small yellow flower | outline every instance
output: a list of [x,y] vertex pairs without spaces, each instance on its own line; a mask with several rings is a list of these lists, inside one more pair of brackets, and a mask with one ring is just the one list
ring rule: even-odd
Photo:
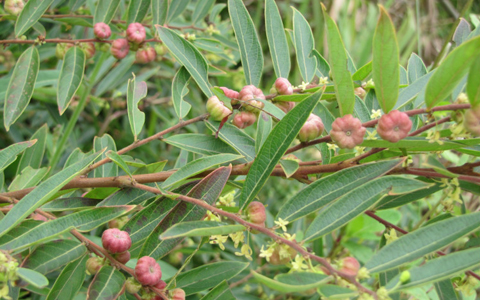
[[371,131],[372,132],[368,131],[367,132],[367,138],[365,139],[370,140],[377,140],[376,133],[377,135],[377,131],[375,130]]
[[372,114],[370,116],[371,119],[376,119],[381,117],[382,113],[381,114],[381,109],[376,110],[372,109]]
[[280,226],[285,233],[287,230],[286,225],[290,224],[289,223],[289,222],[284,220],[281,218],[279,218],[278,221],[274,221],[274,222],[279,228]]
[[248,244],[243,244],[241,248],[241,252],[235,252],[234,254],[238,256],[245,256],[247,259],[252,260],[252,259],[251,255],[253,251],[252,250]]
[[245,238],[244,233],[242,231],[234,233],[228,235],[230,236],[230,237],[234,243],[234,247],[237,248],[240,242],[243,242]]
[[228,240],[228,236],[216,235],[214,235],[210,237],[210,244],[218,244],[221,249],[221,250],[225,250],[225,246],[223,244]]
[[391,300],[391,299],[388,294],[388,290],[384,287],[379,288],[376,292],[377,292],[378,299],[381,300]]
[[279,253],[280,259],[286,258],[290,258],[290,254],[291,255],[289,251],[290,250],[288,245],[283,244],[279,246],[281,247],[280,248]]
[[433,143],[437,142],[439,145],[443,145],[444,142],[441,140],[440,139],[440,132],[438,131],[429,131],[427,135],[427,139],[429,140],[429,143]]
[[328,150],[334,150],[332,151],[336,152],[336,149],[340,148],[335,144],[331,143],[327,143]]
[[262,245],[259,256],[265,258],[267,261],[268,262],[270,261],[270,257],[272,256],[274,251],[274,247],[270,246],[265,250],[264,249],[264,245]]
[[320,77],[319,81],[319,85],[324,85],[328,84],[328,77]]
[[289,233],[285,232],[283,235],[286,239],[290,241],[294,241],[296,237],[296,234],[290,235]]
[[309,84],[309,82],[306,82],[302,81],[302,84],[297,87],[298,88],[302,90],[303,92]]
[[391,228],[389,233],[385,233],[384,235],[386,239],[386,243],[387,245],[394,241],[398,239],[398,237],[395,229],[393,228]]
[[216,205],[219,206],[235,207],[236,205],[235,200],[234,202],[235,191],[232,191],[224,196],[220,197]]
[[370,275],[368,270],[364,267],[363,267],[361,268],[360,268],[357,274],[357,279],[366,279],[370,278]]
[[355,152],[355,156],[358,156],[364,153],[365,153],[365,149],[366,147],[357,146],[354,148]]
[[221,221],[221,217],[220,217],[209,211],[207,211],[207,215],[204,220],[207,221],[214,221],[219,222]]
[[292,263],[292,270],[299,271],[305,270],[308,269],[308,265],[304,263],[306,262],[305,261],[302,255],[297,255]]

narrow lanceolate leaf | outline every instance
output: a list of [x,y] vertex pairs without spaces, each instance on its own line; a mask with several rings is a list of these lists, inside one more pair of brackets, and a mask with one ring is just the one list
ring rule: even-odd
[[173,56],[182,64],[183,64],[190,74],[207,97],[214,95],[210,89],[211,85],[208,81],[208,65],[205,59],[196,47],[173,31],[165,27],[157,26],[157,32],[160,38]]
[[121,0],[107,0],[103,1],[98,1],[98,3],[95,11],[94,20],[94,24],[101,22],[108,24],[109,24],[111,20],[112,20],[119,5],[120,1]]
[[[101,137],[94,137],[94,144],[93,149],[97,152],[106,149],[106,151],[117,151],[114,139],[108,134],[105,134]],[[111,164],[107,163],[95,169],[93,174],[95,178],[106,177],[113,177],[118,175],[118,168],[116,164]],[[100,157],[96,161],[106,158],[106,153],[102,153]]]
[[215,287],[207,294],[200,299],[202,300],[234,300],[236,299],[232,293],[227,282],[225,281],[224,281]]
[[182,99],[188,92],[188,83],[190,79],[190,75],[187,70],[183,65],[177,72],[172,82],[172,100],[174,107],[176,113],[179,119],[183,119],[187,115],[191,108],[191,105],[187,102]]
[[89,231],[111,220],[131,211],[136,206],[113,206],[111,207],[106,207],[94,208],[67,215],[63,217],[45,222],[27,230],[15,228],[12,232],[0,238],[1,249],[11,250],[23,248],[56,236],[72,229],[76,229],[80,231]]
[[71,47],[66,53],[64,59],[60,76],[58,81],[57,94],[57,102],[60,115],[62,115],[68,107],[74,96],[80,86],[83,79],[86,57],[84,51],[78,47]]
[[300,292],[304,292],[308,290],[314,289],[326,283],[331,278],[328,276],[323,274],[304,272],[298,272],[287,274],[282,274],[278,275],[273,279],[260,274],[254,271],[251,271],[255,279],[261,283],[274,290],[284,293]]
[[44,156],[47,138],[48,129],[48,125],[44,124],[34,133],[30,139],[30,141],[37,140],[37,141],[34,145],[27,149],[25,151],[22,155],[18,164],[17,173],[18,175],[25,167],[29,166],[35,169],[40,168]]
[[43,178],[48,172],[50,168],[46,167],[38,169],[34,169],[29,166],[28,165],[21,173],[16,176],[10,185],[8,189],[9,191],[13,191],[36,186]]
[[194,221],[190,222],[185,222],[177,224],[170,228],[166,231],[160,235],[160,239],[169,239],[181,237],[201,236],[222,235],[226,235],[230,233],[241,231],[247,229],[242,225],[231,225],[227,223],[222,222],[208,221]]
[[[409,282],[399,285],[395,290],[403,290],[424,285],[430,283],[453,277],[456,274],[473,268],[480,264],[480,247],[471,249],[460,251],[437,258],[429,261],[423,265],[410,269],[409,271],[411,275]],[[387,284],[387,289],[390,289],[397,285],[400,275],[398,275]]]
[[[159,235],[174,224],[190,221],[201,220],[207,211],[203,208],[186,202],[180,201],[155,228],[151,233],[145,242],[139,256],[143,256],[147,255],[156,258],[160,258],[166,255],[182,241],[183,238],[163,240],[159,240]],[[192,189],[188,194],[189,197],[200,199],[211,205],[214,203],[221,193],[231,173],[231,166],[227,167],[221,167],[208,175],[196,185]]]
[[255,197],[266,182],[274,168],[295,138],[322,95],[322,90],[318,91],[297,105],[275,126],[270,134],[265,141],[250,169],[245,181],[244,187],[241,194],[239,206],[241,209],[250,203]]
[[449,279],[446,279],[439,281],[434,284],[439,300],[457,300],[459,299],[451,280]]
[[128,7],[127,16],[127,24],[138,22],[141,22],[144,18],[147,13],[150,6],[150,0],[132,0],[129,5]]
[[206,120],[205,123],[208,128],[214,132],[218,132],[218,137],[223,141],[233,148],[239,153],[244,156],[247,161],[252,161],[255,157],[255,140],[242,130],[231,124],[225,123],[223,127],[219,131],[220,122]]
[[255,152],[258,153],[266,139],[270,133],[272,129],[272,117],[262,111],[258,116],[257,122],[257,126],[255,146]]
[[169,1],[169,5],[167,15],[167,23],[169,23],[177,18],[187,7],[190,1],[191,0],[179,0],[175,1]]
[[413,53],[412,53],[408,61],[408,65],[407,69],[408,75],[409,84],[413,83],[426,74],[427,74],[427,70],[425,65],[422,60],[417,54]]
[[153,25],[163,25],[165,22],[167,14],[168,8],[168,0],[151,0],[151,6],[153,22]]
[[103,266],[98,272],[90,284],[87,294],[87,300],[106,300],[117,299],[119,295],[123,293],[124,289],[125,278],[123,274],[118,270],[114,267],[110,266]]
[[40,59],[38,49],[34,46],[24,51],[16,62],[5,96],[4,109],[4,125],[7,131],[8,131],[10,127],[20,116],[27,107],[32,96],[39,69],[39,61]]
[[252,85],[259,86],[263,70],[263,53],[255,28],[255,26],[246,8],[241,0],[228,0],[228,9],[241,55],[241,60],[246,80],[247,85]]
[[461,237],[466,235],[480,227],[480,212],[454,217],[428,225],[408,234],[403,236],[379,250],[365,265],[371,273],[375,273],[385,271],[399,266],[405,263],[412,261],[432,252],[440,249],[448,245]]
[[449,96],[467,73],[476,59],[480,56],[478,49],[480,49],[480,36],[479,36],[465,42],[451,52],[444,60],[431,77],[426,87],[425,96],[425,102],[428,108],[432,108],[436,104]]
[[127,164],[119,154],[118,156],[118,153],[112,151],[108,151],[106,154],[106,156],[126,173],[127,175],[132,176],[132,174]]
[[38,21],[54,0],[33,0],[27,2],[17,18],[15,26],[15,36],[19,37],[25,33],[29,29]]
[[329,50],[329,61],[335,89],[335,92],[341,115],[352,114],[354,110],[354,105],[355,99],[354,88],[352,78],[347,66],[348,60],[346,51],[337,26],[332,18],[328,14],[322,3],[323,13],[325,19],[327,39]]
[[293,11],[293,22],[294,38],[294,42],[296,53],[297,63],[301,73],[302,77],[305,82],[311,82],[311,81],[315,75],[317,64],[317,60],[313,53],[314,47],[315,47],[314,42],[313,34],[309,24],[302,14],[299,11],[292,7]]
[[163,139],[163,141],[171,145],[187,151],[209,156],[218,154],[227,153],[239,154],[240,153],[229,145],[213,135],[199,134],[190,134],[179,134],[173,135],[167,138]]
[[273,65],[277,78],[279,77],[288,78],[291,66],[289,50],[283,24],[282,19],[277,6],[274,0],[265,0],[265,27],[267,38],[269,48]]
[[80,258],[76,260],[71,262],[65,267],[57,278],[50,291],[45,300],[54,300],[73,299],[81,287],[84,281],[86,274],[86,262],[90,256],[85,255]]
[[395,194],[402,194],[428,187],[428,183],[423,182],[398,176],[385,176],[371,181],[361,186],[356,188],[345,194],[336,201],[328,206],[319,213],[305,233],[305,241],[312,241],[341,227],[370,208],[383,197],[388,193]]
[[228,280],[236,275],[246,268],[249,264],[248,263],[229,261],[218,262],[201,266],[180,274],[176,279],[176,287],[184,290],[187,296],[210,288],[217,285],[223,281]]
[[192,24],[195,24],[203,19],[208,13],[213,6],[215,2],[215,0],[205,0],[203,1],[198,1],[193,12],[192,17]]
[[219,154],[217,155],[209,156],[200,158],[189,163],[184,166],[177,171],[173,174],[162,184],[162,188],[168,188],[181,181],[188,178],[198,174],[204,171],[215,167],[219,165],[239,159],[244,156],[232,154]]
[[480,105],[480,76],[478,76],[478,72],[480,69],[480,54],[471,66],[467,81],[466,88],[466,92],[468,96],[469,101],[473,108],[479,105]]
[[24,268],[18,268],[16,271],[17,276],[21,279],[37,288],[42,288],[48,285],[48,279],[42,274],[36,271]]
[[56,240],[41,245],[34,250],[25,260],[22,265],[22,267],[31,269],[39,272],[43,274],[46,274],[57,269],[66,264],[77,259],[85,254],[87,250],[83,244],[75,240]]
[[375,85],[376,96],[383,111],[387,113],[394,107],[398,98],[400,81],[399,58],[399,53],[398,44],[393,23],[390,17],[384,7],[380,5],[380,17],[378,21],[373,39],[373,58],[372,62],[373,72],[373,78]]
[[12,228],[23,220],[37,208],[44,204],[48,200],[66,184],[72,179],[77,176],[102,153],[98,152],[93,154],[92,154],[54,175],[42,183],[16,204],[4,218],[0,220],[0,236],[2,236]]
[[29,141],[24,142],[20,142],[9,146],[8,147],[1,150],[0,151],[0,172],[4,170],[6,168],[17,159],[17,156],[28,148],[36,144],[37,141],[38,140],[34,139]]
[[139,133],[140,133],[145,122],[145,113],[138,108],[139,102],[141,100],[147,95],[147,85],[145,81],[136,82],[134,75],[133,79],[129,79],[128,83],[127,94],[127,99],[128,117],[131,129],[136,141]]

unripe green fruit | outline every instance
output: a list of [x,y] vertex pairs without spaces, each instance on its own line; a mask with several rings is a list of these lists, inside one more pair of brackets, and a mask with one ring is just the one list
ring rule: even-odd
[[231,110],[224,105],[223,102],[220,101],[217,96],[213,96],[208,99],[206,106],[208,114],[209,113],[211,118],[216,121],[220,121],[224,119],[226,117],[231,114]]
[[87,261],[86,265],[87,271],[87,273],[93,275],[97,273],[100,270],[104,263],[103,259],[99,257],[90,257]]
[[409,271],[403,271],[400,276],[400,281],[402,284],[407,283],[410,281],[411,275]]
[[5,3],[4,7],[5,11],[11,14],[16,16],[20,14],[20,13],[23,9],[25,4],[23,0],[6,0]]
[[131,294],[135,294],[139,292],[142,287],[142,286],[135,278],[131,277],[127,279],[125,283],[125,288],[127,292]]

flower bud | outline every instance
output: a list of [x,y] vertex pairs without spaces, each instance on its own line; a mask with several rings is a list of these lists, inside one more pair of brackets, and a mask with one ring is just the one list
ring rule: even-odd
[[377,128],[377,132],[381,138],[385,140],[390,142],[395,143],[408,136],[408,134],[412,127],[412,123],[407,114],[403,112],[397,110],[393,110],[386,114],[381,116],[378,123]]
[[220,89],[222,89],[226,97],[233,99],[240,99],[239,92],[233,90],[225,87],[220,87]]
[[249,111],[259,112],[259,110],[264,108],[264,103],[260,101],[256,101],[255,99],[259,99],[266,100],[265,96],[261,90],[257,88],[253,85],[248,85],[243,87],[239,94],[239,97],[241,101],[244,108]]
[[126,231],[122,231],[116,228],[112,228],[104,231],[102,235],[102,242],[104,249],[113,254],[120,253],[127,251],[131,246],[132,242],[130,236]]
[[466,110],[464,120],[464,126],[472,135],[476,136],[480,136],[480,105],[477,105],[477,106],[470,109]]
[[279,95],[292,95],[293,93],[293,88],[290,82],[285,78],[280,77],[278,78],[277,78],[274,84],[274,86],[276,90]]
[[131,277],[127,279],[125,283],[125,288],[127,292],[131,294],[135,294],[139,292],[142,287],[142,286],[135,278]]
[[143,285],[154,285],[158,284],[161,279],[162,275],[160,265],[156,262],[154,258],[147,256],[143,256],[145,257],[140,258],[137,263],[135,267],[135,276],[138,281]]
[[86,265],[87,273],[92,275],[95,274],[100,270],[103,265],[103,259],[99,257],[91,257],[87,260]]
[[23,8],[25,4],[23,0],[5,0],[4,8],[6,12],[7,12],[12,15],[16,15],[15,16],[19,15]]
[[128,54],[130,47],[128,41],[125,39],[117,39],[113,41],[110,51],[113,56],[118,59],[123,59]]
[[241,111],[235,115],[232,121],[233,125],[241,129],[243,129],[254,124],[256,120],[256,116],[257,115],[252,112],[245,111]]
[[80,44],[80,48],[84,51],[86,55],[86,59],[89,59],[93,57],[95,53],[95,44],[92,42],[88,42],[86,43],[82,43]]
[[94,24],[94,35],[99,39],[108,39],[111,35],[111,31],[110,26],[102,22],[101,22]]
[[171,299],[174,300],[185,300],[186,295],[184,291],[184,290],[178,288],[171,291]]
[[356,276],[360,268],[360,264],[355,258],[351,257],[345,257],[341,262],[341,266],[340,271],[347,274],[352,276]]
[[249,221],[255,224],[260,225],[264,224],[266,220],[266,212],[265,207],[261,202],[257,201],[253,201],[248,205],[246,213]]
[[167,286],[166,282],[162,280],[161,280],[155,285],[153,286],[156,288],[162,290],[164,290]]
[[130,23],[126,31],[126,34],[127,40],[133,43],[138,44],[142,43],[145,39],[146,35],[145,29],[142,24],[138,23]]
[[294,102],[279,101],[275,103],[276,106],[286,113],[287,113],[295,107],[295,102]]
[[362,99],[364,99],[366,95],[366,91],[361,87],[356,87],[354,91],[355,95],[356,95]]
[[149,47],[139,49],[136,53],[136,62],[144,64],[149,63],[155,60],[156,54],[156,53],[153,47],[147,46]]
[[321,119],[321,118],[316,115],[312,114],[311,113],[306,122],[302,127],[298,135],[299,140],[302,142],[306,142],[314,139],[320,136],[324,129],[324,125]]
[[411,275],[409,271],[403,271],[400,276],[400,281],[402,284],[407,283],[410,281]]
[[208,99],[206,106],[207,110],[207,111],[210,115],[211,118],[216,121],[220,121],[231,114],[231,110],[227,107],[224,104],[217,96],[213,96]]
[[63,60],[64,57],[67,50],[73,46],[73,44],[67,43],[59,43],[56,45],[56,49],[55,54],[58,60]]
[[157,55],[160,56],[162,56],[166,54],[167,50],[167,49],[163,44],[157,43],[156,43],[154,47],[155,50]]
[[125,251],[125,252],[114,254],[113,257],[119,262],[123,264],[125,264],[130,260],[131,256],[130,252],[129,251]]
[[345,148],[352,149],[363,142],[363,138],[366,132],[366,128],[362,126],[361,121],[349,114],[337,119],[332,123],[332,130],[330,131],[330,135],[333,141],[341,148]]

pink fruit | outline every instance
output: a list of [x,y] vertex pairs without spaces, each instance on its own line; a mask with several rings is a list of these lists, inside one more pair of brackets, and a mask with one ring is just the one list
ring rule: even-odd
[[95,274],[100,270],[103,265],[103,260],[99,257],[90,257],[87,261],[86,265],[87,271],[90,274]]
[[316,115],[312,114],[311,113],[306,122],[302,127],[298,135],[299,140],[302,142],[306,142],[314,139],[320,136],[324,129],[324,125],[321,119],[321,118]]
[[113,56],[118,59],[122,59],[127,56],[128,53],[130,48],[128,41],[125,39],[117,39],[113,41],[110,51]]
[[241,101],[243,106],[246,110],[251,111],[258,112],[259,110],[264,108],[264,103],[260,101],[254,100],[257,99],[261,99],[266,100],[265,96],[261,90],[257,88],[253,85],[248,85],[243,87],[239,94],[239,97]]
[[381,116],[378,123],[377,128],[377,132],[381,138],[385,140],[390,142],[395,143],[408,136],[408,134],[412,127],[412,123],[407,114],[403,112],[397,110],[393,110],[386,114]]
[[93,57],[95,53],[95,44],[92,42],[88,42],[86,43],[82,43],[80,44],[80,48],[84,51],[86,55],[86,59],[89,59]]
[[99,23],[96,23],[94,26],[94,35],[99,39],[108,39],[111,35],[111,31],[110,26],[102,22]]
[[160,265],[156,262],[154,258],[147,256],[143,256],[145,257],[140,258],[137,263],[135,269],[135,275],[137,280],[143,285],[154,285],[158,284],[161,279],[162,275]]
[[220,89],[222,89],[226,97],[228,97],[232,99],[240,99],[239,92],[233,90],[225,87],[220,87]]
[[345,148],[352,149],[363,142],[363,138],[366,132],[366,128],[362,126],[361,121],[349,114],[337,119],[332,123],[332,130],[330,131],[330,135],[333,141],[341,148]]
[[130,236],[126,231],[122,231],[116,228],[112,228],[104,231],[102,235],[102,242],[104,249],[113,254],[120,253],[127,251],[131,246],[132,242]]
[[166,282],[162,280],[160,280],[154,287],[161,290],[164,290],[167,286]]
[[276,106],[286,113],[287,113],[295,107],[295,102],[290,102],[280,101],[275,103]]
[[254,124],[257,118],[255,113],[247,111],[241,111],[235,115],[232,121],[233,125],[241,129],[243,129]]
[[359,263],[355,258],[351,257],[345,257],[341,262],[341,266],[340,271],[347,274],[352,276],[356,276],[360,268],[360,264]]
[[126,31],[126,34],[127,40],[133,43],[138,44],[142,43],[145,39],[146,35],[145,29],[142,24],[138,23],[130,23]]
[[290,82],[285,78],[280,77],[278,78],[277,78],[274,84],[276,90],[279,95],[292,95],[293,93],[293,88]]
[[125,251],[125,252],[114,254],[113,257],[119,262],[123,264],[125,264],[130,260],[131,256],[129,251]]
[[138,63],[142,63],[145,64],[154,61],[156,56],[156,52],[155,52],[154,48],[149,46],[149,47],[139,49],[136,53],[136,60]]
[[184,290],[177,288],[179,289],[174,289],[171,293],[171,299],[174,300],[185,300],[186,295],[184,291]]
[[23,8],[25,4],[23,0],[5,0],[4,8],[6,12],[7,12],[13,15],[19,15]]
[[224,104],[217,96],[213,96],[208,99],[206,106],[207,110],[207,111],[210,115],[211,118],[216,121],[220,121],[231,114],[231,110],[227,107]]
[[247,213],[248,220],[253,223],[259,225],[263,225],[266,220],[266,212],[265,207],[261,202],[257,201],[253,201],[248,205],[246,213]]
[[476,136],[480,136],[480,105],[477,106],[470,109],[466,110],[465,114],[464,123],[465,128],[473,135]]

